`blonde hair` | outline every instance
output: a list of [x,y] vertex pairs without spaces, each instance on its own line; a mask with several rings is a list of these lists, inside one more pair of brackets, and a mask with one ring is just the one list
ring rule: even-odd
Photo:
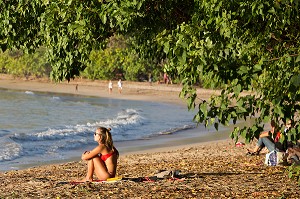
[[97,132],[101,135],[100,143],[104,144],[108,149],[114,151],[116,154],[118,159],[119,156],[119,153],[117,149],[114,147],[111,133],[110,132],[111,128],[99,127],[98,127],[96,131]]
[[113,143],[112,137],[110,131],[112,129],[103,127],[98,127],[96,131],[97,131],[100,136],[101,134],[99,142],[103,144],[110,150],[112,150],[114,148]]

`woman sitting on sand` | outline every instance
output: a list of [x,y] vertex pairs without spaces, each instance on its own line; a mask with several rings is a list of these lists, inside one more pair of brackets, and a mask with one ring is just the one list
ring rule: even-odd
[[85,178],[81,180],[81,182],[92,181],[93,181],[93,175],[95,171],[95,173],[99,180],[106,180],[109,178],[115,177],[116,173],[117,163],[117,161],[119,154],[117,150],[113,145],[113,142],[112,137],[110,132],[110,128],[99,127],[94,134],[94,140],[100,144],[91,151],[87,151],[83,153],[81,159],[87,161],[88,170]]
[[258,141],[253,151],[248,150],[247,156],[248,155],[258,155],[262,148],[267,147],[267,148],[269,152],[274,150],[279,151],[285,151],[284,147],[279,141],[281,134],[276,128],[275,122],[272,119],[271,124],[271,129],[270,131],[262,132],[259,137]]

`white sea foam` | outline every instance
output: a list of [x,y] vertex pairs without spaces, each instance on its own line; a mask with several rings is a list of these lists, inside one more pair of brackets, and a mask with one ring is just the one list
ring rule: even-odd
[[166,135],[171,134],[184,130],[196,128],[196,125],[183,125],[183,126],[175,128],[171,128],[165,131],[158,132],[158,135]]
[[12,168],[19,164],[34,163],[50,161],[60,159],[65,159],[76,156],[85,150],[91,149],[96,145],[93,134],[98,126],[110,127],[114,142],[141,139],[146,139],[154,135],[158,136],[167,132],[174,132],[186,129],[187,125],[191,124],[192,116],[180,107],[167,104],[120,100],[104,99],[93,97],[86,98],[82,97],[63,95],[55,95],[28,91],[28,94],[34,94],[34,96],[29,95],[25,96],[19,92],[0,92],[0,96],[1,102],[0,107],[2,114],[1,118],[2,122],[2,130],[0,142],[0,170],[4,170]]
[[20,156],[21,148],[21,146],[16,143],[12,142],[4,142],[6,143],[1,143],[1,148],[0,146],[1,151],[0,156],[0,162],[4,161],[11,160],[15,159]]
[[43,131],[32,133],[26,133],[15,134],[13,138],[14,140],[25,141],[48,141],[52,140],[71,139],[75,136],[84,136],[90,132],[94,132],[98,126],[103,126],[113,128],[112,133],[117,136],[120,134],[120,131],[124,131],[133,127],[141,125],[143,118],[139,115],[137,110],[131,109],[126,109],[126,110],[119,112],[117,116],[114,118],[109,119],[92,123],[82,124],[78,124],[74,126],[67,126],[56,129],[52,128],[49,128]]
[[55,100],[60,100],[62,98],[55,96],[53,96],[52,99]]
[[34,92],[30,91],[25,91],[25,94],[34,95]]

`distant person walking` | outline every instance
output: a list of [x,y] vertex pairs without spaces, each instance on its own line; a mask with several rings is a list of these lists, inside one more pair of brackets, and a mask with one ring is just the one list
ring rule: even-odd
[[167,73],[164,73],[163,80],[164,78],[164,83],[167,84],[168,78],[168,77]]
[[170,78],[169,80],[169,75],[166,73],[164,73],[164,77],[162,78],[164,78],[164,82],[165,84],[169,84]]
[[113,84],[111,80],[110,80],[108,85],[109,93],[110,95],[112,92]]
[[122,83],[121,79],[119,79],[118,84],[118,90],[121,95],[122,92]]
[[150,72],[149,76],[149,80],[147,81],[149,81],[149,85],[152,86],[152,76]]

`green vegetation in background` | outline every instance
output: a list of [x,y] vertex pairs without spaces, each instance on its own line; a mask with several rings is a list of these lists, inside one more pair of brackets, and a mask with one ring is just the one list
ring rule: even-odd
[[[85,78],[93,80],[97,79],[99,80],[118,79],[120,78],[124,80],[135,81],[148,81],[149,75],[150,73],[154,81],[161,79],[160,78],[161,74],[163,71],[163,67],[150,60],[148,61],[129,49],[126,40],[123,36],[111,36],[107,45],[108,47],[103,50],[92,50],[89,59],[90,61],[88,66],[81,72],[79,76]],[[34,54],[24,54],[22,51],[18,50],[7,51],[3,53],[0,53],[0,65],[2,73],[10,74],[16,77],[27,77],[31,76],[40,77],[50,77],[51,68],[47,62],[46,53],[46,49],[41,47]]]
[[122,36],[111,36],[107,46],[104,50],[92,51],[90,55],[90,63],[80,75],[81,76],[90,79],[122,79],[132,81],[148,81],[149,75],[150,73],[155,80],[159,80],[160,76],[160,73],[162,73],[163,69],[161,65],[157,65],[155,62],[150,59],[146,59],[142,57],[135,51],[130,47],[131,43]]
[[32,54],[24,54],[19,50],[7,51],[3,53],[0,53],[0,65],[1,73],[4,73],[12,75],[15,77],[25,77],[27,78],[31,76],[38,78],[45,77],[49,77],[49,76],[51,69],[50,65],[47,62],[45,55],[45,49],[41,48],[37,50],[36,51],[36,52]]

